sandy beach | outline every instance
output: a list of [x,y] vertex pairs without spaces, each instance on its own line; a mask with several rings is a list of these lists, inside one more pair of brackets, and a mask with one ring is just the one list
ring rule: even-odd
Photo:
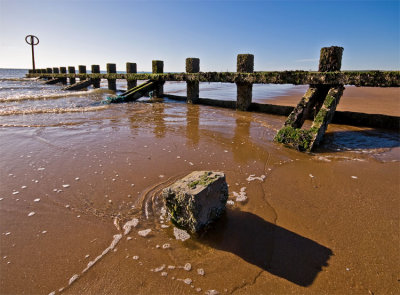
[[[337,109],[339,111],[348,111],[372,114],[382,114],[394,116],[400,116],[400,88],[386,88],[364,87],[359,87],[347,85]],[[278,96],[274,99],[268,100],[268,103],[280,105],[292,106],[296,106],[299,100],[299,95],[305,92],[308,86],[296,86],[296,89],[284,96]]]
[[[1,243],[0,288],[2,294],[175,294],[282,294],[396,294],[400,293],[399,228],[399,169],[400,151],[398,134],[394,132],[330,124],[323,145],[310,155],[291,150],[273,142],[273,138],[286,117],[237,111],[180,103],[133,103],[116,105],[97,111],[68,113],[23,115],[2,117],[0,132],[1,167],[0,206]],[[209,234],[199,239],[193,238],[183,241],[175,238],[173,225],[163,218],[160,191],[173,182],[195,170],[224,171],[229,187],[229,204],[226,214]],[[347,87],[338,109],[399,116],[399,89]],[[273,103],[295,105],[302,95],[296,94],[274,98]],[[124,225],[135,218],[139,224],[127,231]],[[246,194],[246,201],[237,202],[233,192]]]

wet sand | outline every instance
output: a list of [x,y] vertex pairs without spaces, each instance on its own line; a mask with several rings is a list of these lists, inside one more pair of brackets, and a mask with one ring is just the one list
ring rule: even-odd
[[[348,111],[372,114],[382,114],[394,116],[400,116],[400,89],[398,88],[359,87],[351,86],[346,86],[346,87],[337,109],[339,111]],[[289,106],[296,106],[302,96],[305,92],[308,86],[303,85],[301,86],[297,86],[285,96],[278,96],[275,98],[263,102],[273,104]]]
[[[354,127],[330,125],[323,145],[312,154],[304,154],[282,147],[271,140],[286,118],[272,115],[239,112],[203,106],[192,106],[180,103],[118,104],[97,112],[26,115],[15,127],[0,127],[1,172],[0,198],[1,265],[0,290],[2,294],[48,294],[52,292],[67,294],[204,294],[213,290],[227,294],[399,294],[399,175],[400,144],[398,134]],[[228,205],[226,214],[213,231],[203,238],[183,241],[175,239],[172,226],[162,215],[161,189],[194,170],[216,170],[225,172],[233,205]],[[136,217],[140,223],[127,234],[122,225]],[[232,192],[246,192],[247,201],[237,203]],[[248,181],[249,175],[266,176],[265,180]],[[138,231],[152,229],[146,237],[140,236]],[[90,261],[97,261],[87,270]],[[340,101],[345,105],[346,96]]]

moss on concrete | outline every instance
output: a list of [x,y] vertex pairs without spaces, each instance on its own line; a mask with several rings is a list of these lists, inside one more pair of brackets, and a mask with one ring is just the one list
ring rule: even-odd
[[195,171],[180,180],[179,180],[169,187],[164,189],[162,193],[165,201],[165,205],[171,217],[171,221],[177,226],[195,234],[203,232],[225,211],[225,207],[228,196],[228,188],[225,180],[225,176],[222,172],[200,171]]
[[277,142],[282,143],[287,146],[295,149],[301,151],[309,151],[311,142],[313,138],[313,134],[312,130],[305,130],[297,128],[290,126],[285,126],[279,130],[274,139]]
[[217,176],[210,176],[213,174],[210,172],[204,172],[204,173],[200,178],[200,179],[193,181],[188,184],[188,187],[192,189],[196,188],[197,185],[206,186],[211,183],[217,179]]

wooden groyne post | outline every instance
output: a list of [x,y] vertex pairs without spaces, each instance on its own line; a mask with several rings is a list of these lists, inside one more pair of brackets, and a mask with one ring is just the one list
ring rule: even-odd
[[[106,66],[107,72],[108,74],[112,74],[116,73],[116,64],[112,63],[107,63]],[[116,91],[116,79],[110,79],[109,77],[108,82],[108,89],[111,90]]]
[[[343,93],[344,87],[341,83],[337,85],[311,85],[298,104],[288,117],[284,124],[275,137],[275,140],[288,146],[303,151],[311,151],[315,145],[318,145],[324,135],[329,123],[331,122],[337,106]],[[342,47],[333,46],[322,48],[320,53],[319,72],[335,72],[340,71],[343,51]],[[310,117],[314,118],[311,128],[307,130],[301,129],[305,120]]]
[[[99,78],[92,78],[92,84],[94,88],[100,88],[101,79]],[[91,72],[94,74],[100,74],[100,66],[98,65],[92,65],[91,68]]]
[[[251,105],[252,99],[252,83],[246,82],[236,82],[237,90],[237,94],[236,109],[243,111],[247,111]],[[237,73],[254,73],[254,55],[250,54],[237,54]]]
[[[66,74],[67,72],[67,68],[65,67],[60,67],[60,73],[62,74]],[[67,84],[67,77],[63,77],[61,81],[63,84]]]
[[[187,89],[187,103],[197,104],[199,97],[199,81],[186,81]],[[200,71],[200,59],[198,58],[187,58],[186,61],[186,73],[199,73]]]
[[[74,74],[76,73],[75,68],[74,66],[69,66],[68,69],[68,73],[70,74]],[[69,77],[69,80],[70,84],[74,84],[76,83],[76,79],[71,77],[70,79]]]
[[[126,65],[126,73],[129,74],[136,74],[137,72],[137,67],[136,63],[127,62]],[[129,79],[127,79],[127,88],[128,90],[137,86],[137,80]]]
[[86,66],[84,65],[79,65],[78,67],[79,77],[80,81],[82,81],[86,80],[86,73],[87,75]]
[[[164,63],[163,61],[159,60],[153,60],[152,63],[152,73],[155,74],[161,74],[163,73]],[[157,86],[153,92],[153,97],[156,98],[162,98],[164,94],[164,86],[163,88],[164,83],[163,81],[159,83],[157,83]]]

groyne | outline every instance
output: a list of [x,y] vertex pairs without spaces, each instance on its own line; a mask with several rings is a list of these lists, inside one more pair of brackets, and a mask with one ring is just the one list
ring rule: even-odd
[[[333,123],[367,127],[400,130],[400,117],[377,114],[369,114],[353,112],[340,112],[336,110],[346,85],[352,85],[360,87],[400,87],[400,71],[341,71],[341,63],[343,51],[342,47],[333,46],[322,48],[320,52],[319,71],[254,71],[254,56],[250,54],[238,54],[237,59],[237,72],[200,72],[200,58],[186,58],[186,73],[164,73],[164,61],[152,60],[152,73],[137,73],[137,64],[130,62],[126,63],[126,73],[117,73],[115,64],[110,63],[106,65],[107,73],[100,73],[100,65],[91,65],[91,73],[87,73],[85,65],[78,66],[78,74],[73,66],[65,67],[30,70],[27,77],[38,77],[49,80],[45,83],[71,83],[64,90],[78,90],[91,85],[95,88],[99,88],[101,79],[108,79],[108,89],[116,91],[116,79],[126,79],[128,91],[124,93],[129,96],[119,96],[110,102],[118,102],[131,101],[151,92],[153,97],[174,99],[194,104],[199,104],[236,109],[240,111],[253,111],[288,116],[284,125],[275,137],[276,141],[301,151],[310,151],[321,141],[329,123]],[[296,107],[252,103],[252,84],[282,84],[309,85],[309,88]],[[236,101],[227,101],[199,98],[199,82],[216,82],[235,83],[237,88]],[[179,81],[186,82],[187,88],[187,96],[177,96],[164,93],[163,85],[167,81]],[[143,91],[143,87],[137,86],[137,80],[148,80],[152,82],[152,87],[148,87]],[[306,130],[301,127],[307,118],[313,121],[311,128]]]

